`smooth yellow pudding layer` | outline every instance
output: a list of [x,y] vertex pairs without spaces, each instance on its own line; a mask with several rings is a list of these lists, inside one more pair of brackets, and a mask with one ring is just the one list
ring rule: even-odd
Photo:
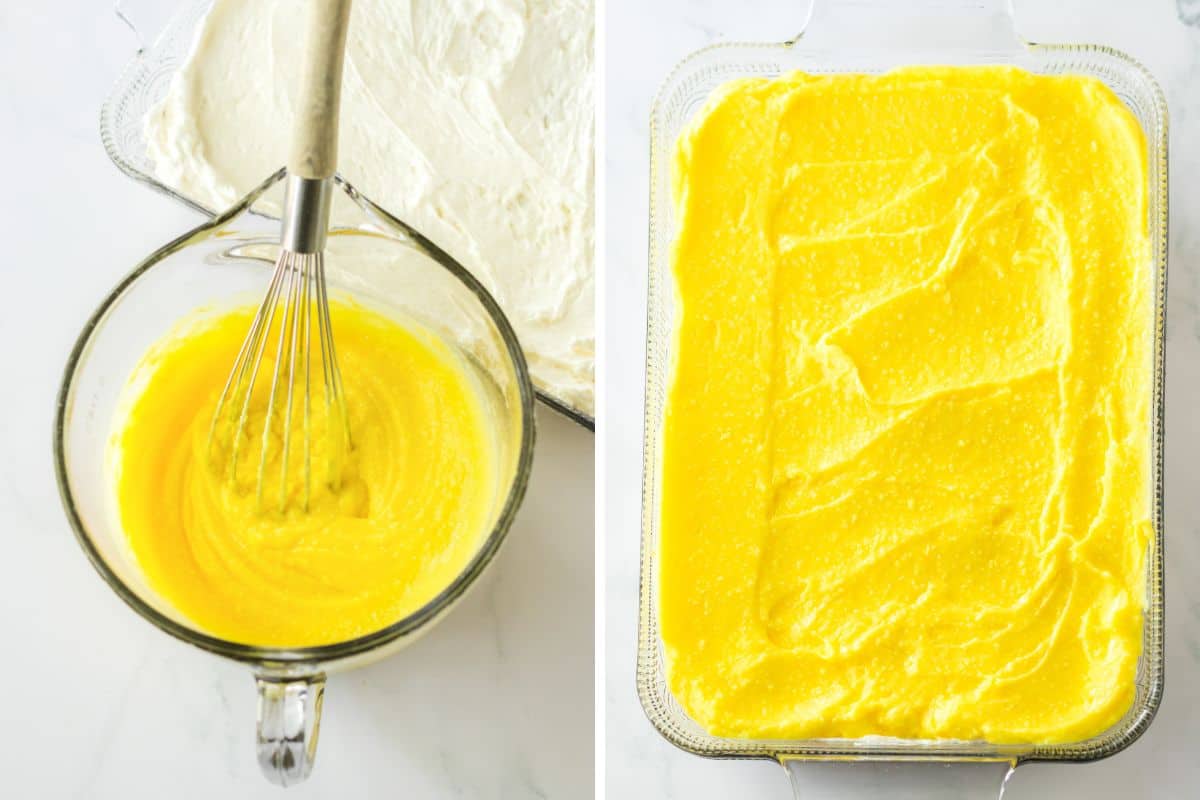
[[1143,137],[1133,116],[1096,79],[1036,76],[1008,68],[920,68],[871,77],[792,74],[777,80],[741,80],[725,85],[679,138],[673,175],[679,231],[674,252],[678,323],[663,442],[659,611],[670,689],[693,718],[714,735],[759,738],[891,736],[1047,743],[1081,739],[1108,729],[1131,706],[1141,642],[1145,555],[1150,535],[1149,426],[1152,371],[1152,286]]
[[[493,514],[497,467],[479,387],[450,346],[424,330],[406,327],[363,308],[337,304],[331,318],[344,380],[353,445],[338,467],[336,441],[326,430],[318,350],[313,356],[311,485],[308,513],[303,510],[302,413],[297,391],[285,512],[279,512],[279,440],[271,446],[263,504],[257,502],[255,486],[267,392],[255,392],[248,436],[239,453],[236,484],[228,480],[230,436],[218,436],[216,453],[206,449],[212,413],[251,318],[251,308],[189,322],[151,349],[130,381],[131,401],[120,417],[113,448],[120,518],[135,557],[150,586],[187,618],[212,635],[258,646],[306,646],[337,642],[379,630],[415,610],[449,585],[475,553]],[[269,389],[269,381],[260,376],[256,389]],[[334,491],[330,472],[340,475]]]

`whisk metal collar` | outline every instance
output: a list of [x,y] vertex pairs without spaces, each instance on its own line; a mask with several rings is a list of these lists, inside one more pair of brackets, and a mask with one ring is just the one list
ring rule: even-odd
[[281,247],[285,250],[302,254],[318,253],[324,248],[328,223],[332,188],[332,179],[309,179],[290,173],[287,178],[285,200],[282,221]]

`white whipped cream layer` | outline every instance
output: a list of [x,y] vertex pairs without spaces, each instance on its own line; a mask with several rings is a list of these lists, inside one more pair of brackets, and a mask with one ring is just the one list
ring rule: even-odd
[[[429,237],[471,270],[495,296],[518,332],[537,386],[588,415],[594,411],[594,192],[593,59],[594,13],[592,0],[355,0],[348,41],[339,146],[339,171],[364,194]],[[157,178],[207,207],[224,209],[285,163],[302,37],[301,0],[216,0],[164,100],[147,115],[146,135]]]

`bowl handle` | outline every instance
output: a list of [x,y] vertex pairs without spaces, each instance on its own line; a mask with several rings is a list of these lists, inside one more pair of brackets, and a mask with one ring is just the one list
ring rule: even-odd
[[871,798],[888,798],[892,800],[996,800],[1003,797],[1005,788],[1016,767],[1015,762],[887,762],[883,761],[827,762],[786,759],[782,763],[788,773],[795,800],[867,800]]
[[256,746],[258,763],[265,777],[273,783],[284,787],[303,782],[310,774],[315,758],[318,739],[326,675],[320,673],[296,677],[256,674],[258,699],[257,708],[257,733]]

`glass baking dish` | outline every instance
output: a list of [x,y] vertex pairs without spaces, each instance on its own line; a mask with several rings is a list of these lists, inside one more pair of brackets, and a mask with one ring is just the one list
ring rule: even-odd
[[[212,209],[157,180],[145,138],[144,121],[146,114],[166,96],[173,76],[184,64],[190,52],[196,32],[212,5],[213,0],[184,0],[164,24],[154,24],[163,17],[162,4],[151,0],[122,0],[115,7],[116,15],[131,28],[141,43],[133,59],[127,64],[102,105],[100,116],[100,134],[105,151],[116,166],[128,176],[209,217],[214,217],[220,209]],[[590,430],[595,430],[594,417],[539,388],[537,396],[545,404]]]
[[[709,757],[777,759],[791,767],[808,760],[849,760],[959,762],[1087,761],[1109,756],[1132,744],[1150,724],[1163,692],[1163,424],[1164,330],[1167,242],[1167,121],[1164,95],[1150,74],[1134,60],[1110,48],[1090,45],[1044,45],[1021,41],[1013,26],[1011,5],[1000,0],[922,0],[904,3],[816,0],[801,34],[784,43],[724,44],[702,49],[680,63],[663,85],[651,114],[651,186],[639,644],[637,674],[638,695],[651,722],[668,741],[689,752]],[[907,740],[874,737],[860,740],[739,740],[711,736],[686,714],[667,687],[657,615],[657,560],[660,510],[661,432],[671,367],[674,304],[670,249],[675,232],[670,186],[671,157],[675,140],[715,87],[733,78],[772,76],[798,69],[816,73],[875,72],[910,64],[1005,64],[1040,73],[1070,73],[1094,76],[1106,83],[1132,111],[1144,129],[1149,167],[1148,224],[1152,242],[1154,293],[1154,372],[1151,433],[1152,535],[1147,561],[1143,651],[1136,678],[1136,699],[1126,716],[1107,732],[1085,741],[1059,745],[996,745],[981,741]]]

